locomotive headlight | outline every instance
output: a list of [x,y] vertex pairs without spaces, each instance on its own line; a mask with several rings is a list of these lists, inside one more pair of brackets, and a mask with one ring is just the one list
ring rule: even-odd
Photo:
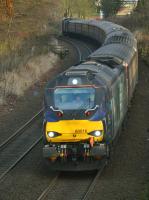
[[72,82],[73,85],[77,85],[78,84],[78,80],[77,79],[73,79]]
[[52,138],[62,135],[56,132],[50,131],[51,132],[47,132],[47,135],[51,138]]
[[95,131],[94,131],[88,134],[96,137],[98,137],[102,136],[102,134],[103,134],[101,130],[97,130]]
[[98,130],[94,132],[94,134],[97,138],[98,137],[102,135],[102,132]]
[[52,138],[54,137],[54,132],[48,132],[48,136]]

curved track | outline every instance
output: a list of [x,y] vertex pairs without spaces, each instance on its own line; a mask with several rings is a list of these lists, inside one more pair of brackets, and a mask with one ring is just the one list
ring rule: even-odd
[[[80,40],[74,39],[76,38],[71,38],[71,39],[68,37],[65,37],[61,38],[62,40],[69,43],[76,48],[76,49],[78,53],[78,59],[77,64],[79,60],[79,62],[80,62],[90,55],[92,52],[93,51],[90,47]],[[85,48],[85,52],[84,50]]]
[[[22,160],[24,156],[26,156],[31,150],[31,149],[35,147],[42,138],[41,132],[36,133],[36,132],[39,128],[37,124],[38,120],[42,120],[40,118],[43,112],[43,108],[22,126],[16,131],[6,140],[0,144],[0,163],[1,161],[0,168],[0,182],[2,181],[6,174]],[[88,56],[91,52],[90,48],[82,42],[80,41],[72,40],[68,38],[62,38],[64,41],[72,45],[78,56],[77,62],[80,62],[83,58]],[[83,51],[83,47],[84,49],[86,52]],[[41,126],[40,129],[41,131]]]

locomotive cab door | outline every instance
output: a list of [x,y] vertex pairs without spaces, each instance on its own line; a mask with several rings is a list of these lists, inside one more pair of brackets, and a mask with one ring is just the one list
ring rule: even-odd
[[112,105],[110,99],[110,97],[108,89],[104,88],[100,88],[97,90],[96,103],[98,106],[99,104],[99,119],[102,120],[104,127],[104,137],[107,142],[111,140],[113,136],[113,132],[112,127],[113,127],[112,122],[113,124],[112,120],[113,122],[112,115]]

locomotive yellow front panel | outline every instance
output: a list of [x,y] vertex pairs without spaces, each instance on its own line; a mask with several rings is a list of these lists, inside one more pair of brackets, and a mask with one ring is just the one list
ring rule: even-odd
[[[63,121],[55,122],[47,122],[46,127],[46,137],[48,142],[78,142],[82,140],[87,140],[93,136],[89,134],[93,132],[95,131],[99,131],[102,132],[102,134],[97,137],[94,137],[94,141],[99,141],[99,142],[103,140],[103,124],[102,121],[98,121],[80,120],[61,120]],[[49,137],[48,134],[50,132],[54,132],[59,134],[58,136],[54,137]]]

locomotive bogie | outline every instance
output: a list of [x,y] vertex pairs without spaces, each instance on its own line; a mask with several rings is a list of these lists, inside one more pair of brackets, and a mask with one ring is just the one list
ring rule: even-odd
[[84,161],[90,159],[95,159],[95,160],[106,156],[109,157],[109,147],[107,144],[103,143],[94,143],[94,145],[92,148],[89,143],[85,142],[81,142],[83,143],[78,143],[74,145],[70,143],[64,143],[66,144],[61,143],[57,144],[49,144],[44,146],[43,150],[43,154],[44,158],[54,161],[62,159],[69,160],[82,160]]

